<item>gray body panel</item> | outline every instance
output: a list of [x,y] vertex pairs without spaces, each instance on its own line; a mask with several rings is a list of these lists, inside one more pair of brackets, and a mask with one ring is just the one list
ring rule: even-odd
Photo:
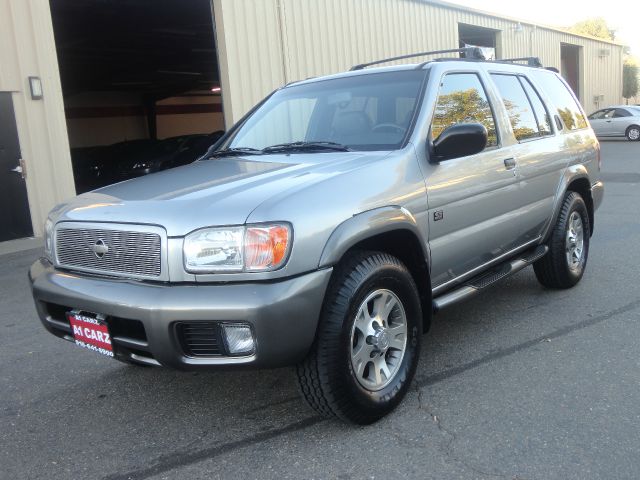
[[[301,358],[312,343],[331,269],[356,243],[389,231],[405,230],[416,236],[429,271],[433,294],[440,294],[482,271],[546,240],[569,184],[577,180],[587,180],[595,209],[603,199],[598,164],[599,146],[591,128],[566,132],[553,125],[552,135],[519,143],[515,138],[503,104],[489,75],[495,71],[527,76],[540,93],[552,114],[556,111],[528,67],[472,62],[435,62],[421,68],[429,68],[429,79],[413,130],[404,147],[396,151],[296,153],[207,160],[104,188],[57,207],[49,217],[55,222],[152,225],[166,230],[166,284],[159,284],[91,277],[76,273],[61,272],[42,261],[31,269],[34,295],[42,317],[41,301],[142,320],[151,331],[159,363],[180,368],[226,364],[278,365]],[[293,226],[293,243],[289,259],[283,269],[262,273],[188,274],[183,267],[182,250],[184,235],[200,228],[285,221]],[[430,157],[429,132],[441,78],[451,72],[476,72],[480,77],[495,111],[499,145],[472,156],[435,163]],[[167,326],[177,314],[194,319],[246,320],[254,327],[259,348],[256,359],[194,364],[177,355]],[[342,74],[356,76],[387,69],[375,69]],[[513,169],[504,160],[516,162]]]
[[[46,307],[47,303],[143,322],[147,337],[150,356],[162,365],[180,369],[193,369],[230,366],[277,367],[292,364],[302,359],[313,342],[324,293],[331,275],[331,268],[278,282],[223,285],[181,285],[153,284],[82,276],[56,271],[48,261],[41,259],[32,266],[29,273],[38,312],[45,329],[59,333],[51,324]],[[258,341],[255,354],[249,357],[190,358],[184,354],[172,334],[172,325],[178,321],[220,321],[225,322],[242,321],[250,324]]]

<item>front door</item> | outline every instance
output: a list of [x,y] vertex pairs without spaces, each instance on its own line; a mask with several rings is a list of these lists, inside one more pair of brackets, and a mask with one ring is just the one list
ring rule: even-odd
[[431,266],[432,284],[437,288],[491,261],[516,247],[520,236],[514,205],[518,199],[518,180],[515,162],[508,148],[501,148],[500,141],[496,133],[496,124],[486,92],[478,74],[471,72],[456,72],[447,74],[441,80],[440,89],[431,127],[431,140],[435,140],[447,127],[459,123],[479,122],[485,125],[489,135],[487,148],[478,154],[444,161],[433,167],[426,178],[429,206],[429,239],[432,262]]
[[23,169],[14,111],[11,93],[5,92],[0,92],[0,190],[2,194],[2,203],[0,207],[0,241],[3,241],[31,236],[33,233]]

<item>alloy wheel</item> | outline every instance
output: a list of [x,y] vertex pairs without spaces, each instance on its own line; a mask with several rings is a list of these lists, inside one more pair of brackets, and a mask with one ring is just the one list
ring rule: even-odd
[[351,362],[356,379],[361,386],[370,391],[378,391],[387,386],[393,379],[397,373],[402,362],[407,347],[407,317],[402,303],[396,294],[386,289],[378,289],[369,294],[359,306],[351,331]]
[[578,212],[575,211],[571,213],[567,226],[566,241],[565,243],[567,263],[570,269],[575,270],[579,269],[582,261],[584,250],[584,229],[582,219]]

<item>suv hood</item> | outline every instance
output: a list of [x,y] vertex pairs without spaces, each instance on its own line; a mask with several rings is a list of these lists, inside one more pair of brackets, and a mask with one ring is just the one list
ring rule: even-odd
[[244,224],[251,212],[263,202],[277,194],[326,179],[388,155],[390,152],[332,152],[324,153],[224,158],[200,161],[184,166],[120,183],[78,196],[70,202],[55,208],[50,217],[55,221],[108,222],[159,225],[166,229],[168,236],[182,236],[201,227]]

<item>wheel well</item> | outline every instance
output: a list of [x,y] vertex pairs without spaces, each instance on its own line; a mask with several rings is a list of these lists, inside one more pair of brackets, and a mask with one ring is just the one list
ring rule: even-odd
[[383,233],[370,237],[355,244],[345,253],[343,258],[347,257],[350,253],[356,250],[369,250],[385,252],[398,258],[409,270],[416,284],[420,297],[423,314],[423,327],[424,332],[428,331],[433,310],[431,294],[431,286],[429,274],[429,269],[420,241],[414,233],[408,230],[401,229]]
[[568,185],[567,191],[572,191],[580,194],[586,204],[589,216],[590,232],[592,236],[594,229],[594,211],[593,200],[591,194],[591,186],[588,179],[584,178],[580,178],[573,181]]
[[628,126],[626,130],[625,131],[625,135],[628,135],[629,130],[633,128],[637,128],[640,129],[640,125],[633,124],[629,126]]

